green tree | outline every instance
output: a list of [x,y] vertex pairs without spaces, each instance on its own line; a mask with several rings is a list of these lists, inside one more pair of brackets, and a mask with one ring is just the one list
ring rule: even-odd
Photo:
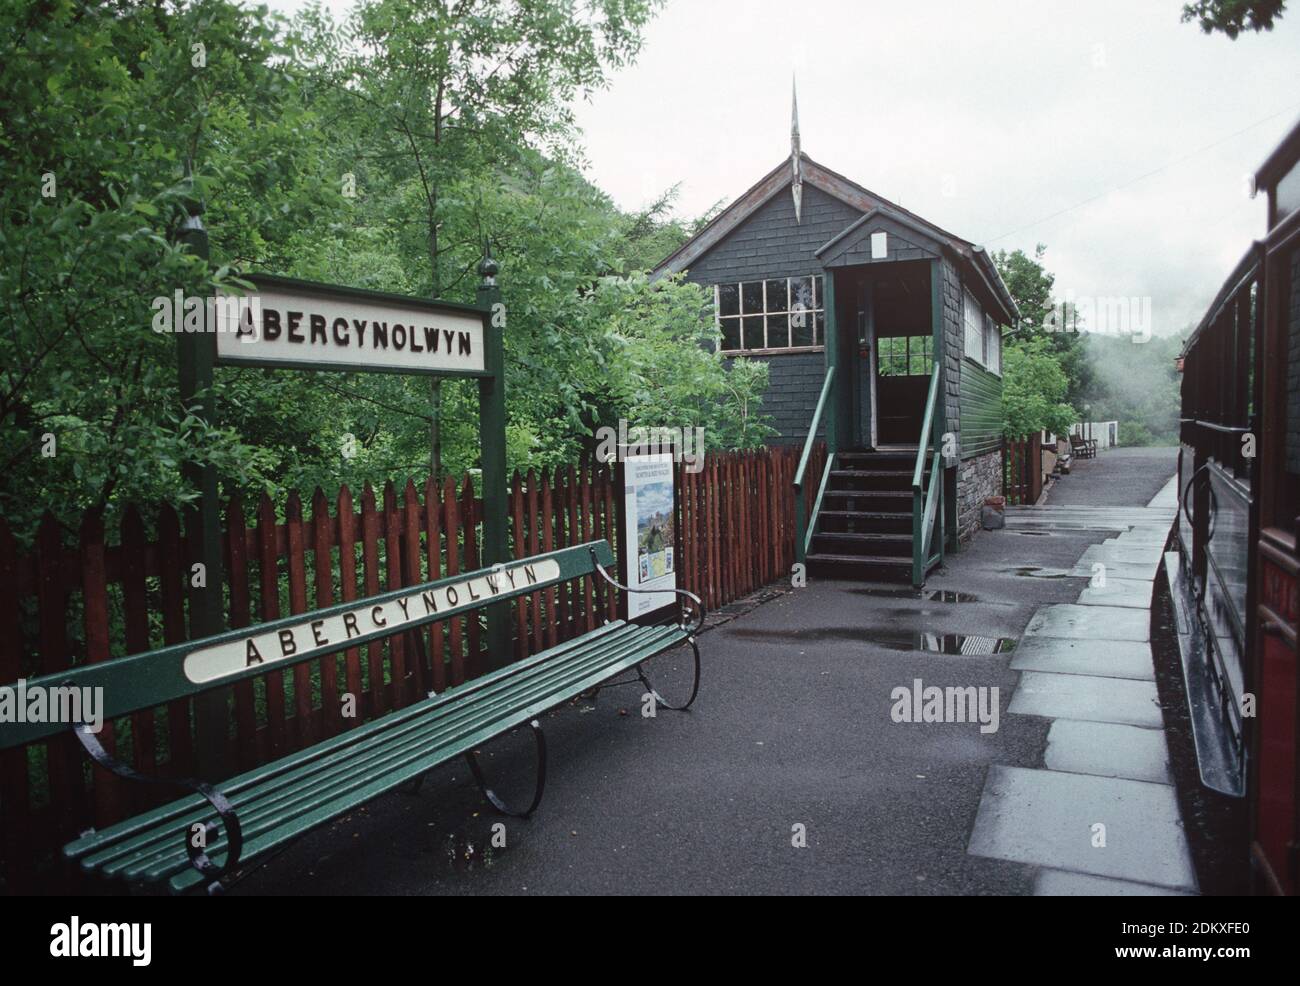
[[[395,182],[391,204],[399,204],[409,232],[423,236],[428,257],[426,292],[437,298],[476,267],[484,241],[482,215],[457,224],[458,195],[473,194],[475,177],[490,180],[529,146],[545,147],[550,158],[562,161],[571,154],[574,126],[571,103],[576,94],[604,86],[609,71],[626,63],[640,49],[641,31],[656,5],[646,0],[601,0],[593,5],[569,0],[497,2],[493,0],[374,0],[357,6],[349,27],[359,52],[340,60],[346,82],[341,92],[365,105],[350,117],[357,122],[358,155],[373,162],[382,154],[386,179]],[[442,444],[441,427],[442,381],[431,379],[430,468],[441,473]]]
[[1197,21],[1204,33],[1221,32],[1235,40],[1242,30],[1260,31],[1272,29],[1275,21],[1281,17],[1285,6],[1285,0],[1195,0],[1184,5],[1181,20],[1185,22]]
[[1065,401],[1069,383],[1057,359],[1044,338],[1033,338],[1005,347],[1003,361],[1003,400],[1004,434],[1015,439],[1044,429],[1059,434],[1066,434],[1077,419],[1076,410]]
[[[229,206],[263,243],[272,241],[319,204],[312,185],[304,195],[303,176],[311,171],[310,148],[299,135],[310,125],[272,62],[283,53],[265,13],[228,4],[178,2],[161,8],[56,1],[43,3],[0,6],[0,168],[0,295],[6,329],[0,336],[0,511],[21,532],[47,507],[69,517],[86,508],[103,508],[122,497],[179,501],[189,496],[177,467],[186,458],[214,464],[238,483],[264,479],[269,459],[234,431],[188,417],[177,393],[174,339],[152,331],[151,299],[179,290],[202,297],[229,283],[226,267],[211,274],[172,242],[187,197],[247,187],[251,194],[230,193]],[[186,162],[213,147],[222,147],[221,163],[186,183]],[[280,156],[246,154],[260,136],[294,157],[294,170],[284,170]]]
[[1064,434],[1076,418],[1074,409],[1077,396],[1087,388],[1090,374],[1073,307],[1053,299],[1055,276],[1044,267],[1045,244],[1038,244],[1032,258],[1020,250],[994,253],[995,263],[1021,313],[1021,321],[1004,338],[1003,371],[1004,434],[1015,438],[1043,429]]

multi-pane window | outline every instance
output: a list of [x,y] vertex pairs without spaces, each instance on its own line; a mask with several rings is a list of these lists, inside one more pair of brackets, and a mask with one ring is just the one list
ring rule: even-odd
[[818,346],[824,343],[824,308],[821,275],[811,275],[715,285],[716,309],[723,351],[782,350]]
[[878,376],[929,376],[933,369],[932,337],[928,335],[917,336],[883,337],[878,340]]

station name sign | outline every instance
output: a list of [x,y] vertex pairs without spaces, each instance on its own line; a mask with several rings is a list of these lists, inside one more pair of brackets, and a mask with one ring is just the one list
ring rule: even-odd
[[243,295],[223,294],[217,307],[215,331],[217,362],[231,365],[481,376],[485,370],[483,313],[475,309],[278,278],[250,276],[257,290]]
[[550,558],[510,565],[486,573],[412,589],[405,593],[367,599],[306,616],[298,621],[279,621],[273,630],[253,630],[241,637],[191,651],[183,660],[184,675],[191,683],[202,684],[241,674],[252,669],[267,670],[278,662],[302,660],[317,654],[323,656],[353,646],[442,619],[473,608],[495,596],[517,594],[520,590],[557,582],[561,575],[559,564]]

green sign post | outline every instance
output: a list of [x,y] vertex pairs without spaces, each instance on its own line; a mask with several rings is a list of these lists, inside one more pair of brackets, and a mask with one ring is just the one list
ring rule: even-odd
[[[187,580],[191,637],[205,637],[224,630],[223,563],[217,475],[214,466],[187,462],[182,466],[188,483],[199,491],[199,500],[184,511],[185,531],[189,549]],[[196,764],[199,774],[216,778],[228,775],[230,689],[220,689],[194,697]],[[179,396],[188,413],[210,423],[214,420],[212,395],[214,351],[198,333],[178,332]],[[180,232],[181,242],[206,263],[209,259],[209,242],[197,202],[192,200]]]
[[[479,387],[482,502],[481,556],[484,567],[509,561],[505,443],[504,312],[496,279],[498,265],[486,248],[475,305],[462,305],[264,275],[247,275],[257,290],[245,295],[221,296],[212,306],[215,324],[205,324],[206,332],[179,334],[180,395],[192,414],[209,421],[215,412],[210,395],[215,365],[311,370],[344,370],[476,378]],[[186,473],[201,495],[186,525],[192,560],[203,564],[205,576],[200,585],[191,577],[191,636],[208,636],[224,629],[221,529],[215,469],[191,464]],[[196,734],[200,773],[212,777],[224,776],[228,746],[229,693],[221,691],[196,699]],[[487,645],[493,661],[504,661],[510,650],[509,602],[487,608]],[[196,255],[208,260],[208,237],[195,207],[182,229],[183,240]]]
[[[480,435],[482,479],[483,524],[482,558],[486,564],[504,563],[508,558],[507,531],[507,473],[505,435],[506,417],[504,377],[504,308],[496,278],[498,265],[486,246],[479,270],[481,278],[477,293],[478,306],[484,313],[484,348],[487,374],[479,379]],[[487,620],[489,652],[495,661],[504,663],[509,647],[509,620],[508,603],[487,608]]]

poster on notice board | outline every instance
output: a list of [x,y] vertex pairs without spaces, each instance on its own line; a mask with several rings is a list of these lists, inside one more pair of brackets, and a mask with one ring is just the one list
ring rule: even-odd
[[674,456],[670,450],[640,455],[633,446],[620,449],[618,472],[622,493],[620,501],[621,582],[636,590],[663,590],[623,594],[623,615],[627,620],[649,622],[675,613],[676,598],[670,590],[677,588],[677,539],[674,476]]

